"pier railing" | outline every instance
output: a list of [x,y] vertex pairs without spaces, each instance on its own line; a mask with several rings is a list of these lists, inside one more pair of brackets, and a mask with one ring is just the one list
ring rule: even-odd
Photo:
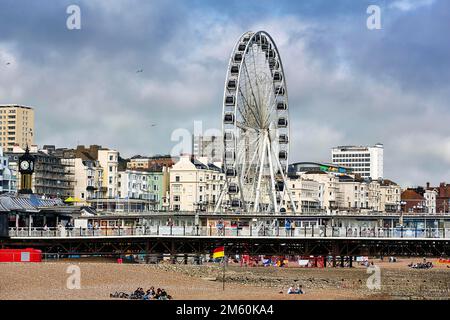
[[261,226],[255,227],[251,226],[218,228],[214,226],[145,226],[140,227],[115,227],[81,228],[41,228],[35,227],[29,228],[25,227],[13,228],[8,229],[10,237],[39,237],[45,238],[62,237],[105,237],[160,236],[177,237],[182,236],[205,237],[219,237],[223,236],[234,237],[275,237],[298,238],[324,238],[328,237],[351,238],[423,238],[450,239],[450,228],[408,228],[404,227],[386,228],[342,227],[314,226],[289,228],[283,227],[271,227]]

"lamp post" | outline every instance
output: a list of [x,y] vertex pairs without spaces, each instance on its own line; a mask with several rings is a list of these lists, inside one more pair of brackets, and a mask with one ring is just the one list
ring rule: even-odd
[[401,211],[401,206],[406,205],[406,202],[404,201],[400,201],[400,215],[399,222],[400,226],[403,226],[403,215],[404,211],[402,209]]

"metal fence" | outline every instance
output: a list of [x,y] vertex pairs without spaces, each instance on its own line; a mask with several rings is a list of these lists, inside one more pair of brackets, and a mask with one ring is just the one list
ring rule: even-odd
[[25,227],[19,228],[10,228],[9,233],[10,237],[40,237],[44,238],[61,237],[110,237],[151,236],[179,236],[214,237],[218,236],[241,237],[277,237],[298,238],[315,237],[320,238],[331,237],[354,238],[425,238],[450,239],[450,228],[410,228],[396,227],[394,228],[338,227],[315,226],[290,228],[261,226],[233,227],[219,228],[211,226],[148,226],[146,227],[110,227],[88,228],[29,228]]

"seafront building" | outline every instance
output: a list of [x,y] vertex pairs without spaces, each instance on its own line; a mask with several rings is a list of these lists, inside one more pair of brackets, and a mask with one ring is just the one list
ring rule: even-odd
[[149,186],[150,176],[149,172],[141,170],[126,170],[118,173],[118,197],[126,199],[141,199],[149,201],[150,199],[150,190]]
[[[61,158],[55,156],[44,149],[39,149],[35,144],[30,147],[30,154],[35,157],[35,165],[34,172],[32,176],[32,189],[33,193],[46,197],[55,198],[55,197],[64,198],[71,196],[73,194],[72,187],[74,178],[70,171],[67,171],[66,166],[62,161]],[[21,155],[26,151],[19,146],[14,146],[12,152],[4,153],[8,158],[12,175],[16,177],[16,185],[20,180],[20,173],[18,169],[18,162]]]
[[127,163],[126,168],[129,169],[151,170],[156,167],[172,167],[176,160],[169,155],[165,155],[148,157],[137,155],[132,157],[131,157]]
[[[321,211],[323,201],[322,198],[322,184],[317,181],[303,177],[298,177],[296,178],[290,177],[287,182],[290,189],[294,204],[296,209],[296,213],[316,213]],[[286,212],[293,212],[291,202],[289,197],[287,193],[286,193],[282,202],[282,207],[286,207]]]
[[342,200],[341,198],[342,196],[339,187],[338,183],[339,181],[337,176],[332,173],[319,170],[312,170],[314,171],[301,172],[299,173],[301,177],[315,181],[319,182],[319,189],[320,209],[328,213],[335,212],[339,208],[339,204]]
[[103,183],[103,169],[97,160],[84,160],[80,158],[73,159],[74,165],[74,174],[75,178],[74,193],[74,199],[81,204],[87,204],[87,200],[92,199],[101,198],[102,194],[101,190]]
[[150,200],[153,205],[153,210],[168,210],[169,206],[169,202],[170,196],[169,192],[170,182],[170,176],[169,172],[170,168],[166,166],[157,166],[149,169],[149,182],[148,184],[150,196]]
[[353,170],[355,174],[360,174],[363,178],[382,179],[384,170],[384,145],[379,143],[373,146],[340,146],[332,148],[331,151],[332,162],[338,165],[350,168]]
[[196,158],[190,155],[182,155],[180,159],[170,170],[170,210],[179,211],[208,211],[212,212],[220,195],[221,190],[225,180],[224,176],[220,168],[209,162],[206,157]]
[[436,212],[439,213],[446,213],[450,212],[450,184],[444,182],[440,182],[439,186],[435,187],[430,186],[430,182],[426,184],[426,190],[429,191],[433,191],[435,192],[436,204]]
[[102,192],[102,197],[112,199],[118,197],[118,183],[119,179],[118,170],[118,164],[119,152],[115,150],[103,148],[98,150],[98,161],[100,165],[103,169],[102,186],[101,190]]
[[439,196],[438,189],[432,188],[431,189],[427,183],[427,188],[421,187],[410,188],[406,188],[401,194],[402,211],[412,213],[427,213],[431,214],[438,213],[444,213],[443,207],[441,210],[443,211],[438,211],[438,198]]
[[34,109],[28,106],[13,104],[2,104],[0,107],[0,146],[7,152],[12,152],[15,145],[25,149],[27,145],[30,146],[34,144]]
[[2,147],[0,147],[0,193],[15,192],[17,189],[17,184],[15,174],[10,168],[8,156],[4,156]]

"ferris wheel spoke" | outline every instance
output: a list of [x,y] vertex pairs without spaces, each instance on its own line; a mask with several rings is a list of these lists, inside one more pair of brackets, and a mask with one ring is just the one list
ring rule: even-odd
[[270,116],[273,115],[276,107],[279,95],[279,92],[277,92],[272,102],[271,103],[268,107],[269,109],[269,113],[268,113],[266,118],[265,118],[263,123],[266,124],[270,121]]
[[271,198],[275,212],[277,212],[276,192],[275,183],[274,169],[272,159],[271,148],[271,144],[269,140],[268,144],[267,148],[268,148],[267,152],[269,163],[271,165],[269,165],[271,181],[271,193],[270,193],[272,197]]
[[[251,93],[251,97],[252,97],[255,104],[255,110],[258,114],[257,118],[257,122],[260,124],[259,104],[259,102],[256,98],[255,93],[253,89],[253,86],[251,82],[251,78],[249,74],[246,62],[245,63],[245,59],[243,63],[246,74],[246,75],[245,79],[247,80],[248,78],[248,82],[250,89]],[[250,104],[248,104],[251,109],[253,109],[252,105]],[[247,84],[247,82],[244,83]]]
[[243,171],[244,175],[242,175],[243,180],[244,179],[247,177],[249,177],[250,170],[252,169],[254,162],[256,158],[256,155],[260,152],[258,152],[260,148],[260,141],[258,138],[256,141],[256,146],[250,161],[248,163],[248,167],[247,171]]
[[[239,93],[240,93],[242,98],[244,102],[247,106],[248,110],[250,110],[251,114],[252,114],[257,125],[260,126],[260,121],[258,117],[255,113],[252,106],[247,100],[242,92],[242,91],[239,87]],[[242,116],[244,115],[242,114],[247,114],[241,110],[243,109],[239,109]]]
[[266,142],[266,136],[264,136],[264,142],[263,142],[261,154],[260,159],[260,164],[258,172],[258,177],[256,190],[255,195],[254,208],[254,212],[259,211],[260,191],[261,183],[263,174],[265,158],[266,145],[265,140]]

